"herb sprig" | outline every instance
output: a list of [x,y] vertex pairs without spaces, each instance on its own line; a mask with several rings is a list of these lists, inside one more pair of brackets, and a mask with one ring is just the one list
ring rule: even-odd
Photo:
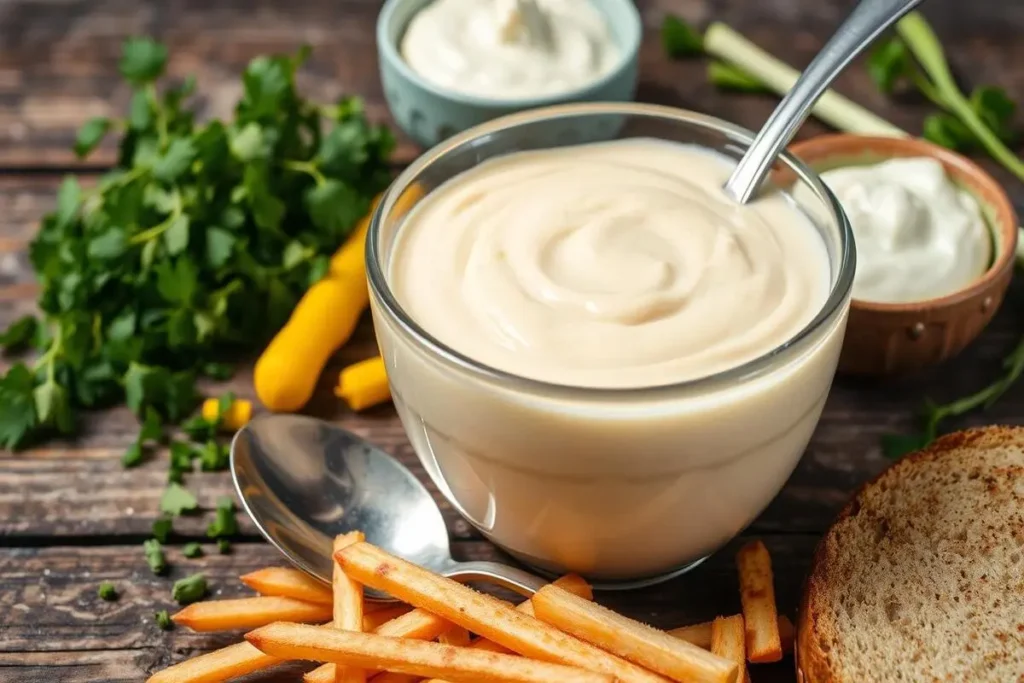
[[[0,379],[0,447],[17,449],[52,435],[76,432],[78,411],[126,403],[144,424],[139,439],[124,456],[126,467],[141,463],[147,442],[158,440],[163,427],[180,423],[197,405],[197,376],[224,377],[226,361],[259,349],[287,318],[301,294],[327,271],[328,259],[389,180],[387,160],[395,142],[387,128],[368,123],[360,100],[346,97],[329,106],[304,100],[295,89],[295,74],[310,53],[254,58],[243,74],[243,93],[231,121],[199,123],[187,103],[196,83],[191,79],[164,87],[160,82],[168,57],[166,47],[144,37],[126,41],[118,69],[133,91],[125,118],[94,118],[79,129],[74,152],[85,158],[109,135],[119,134],[117,165],[90,188],[66,177],[58,192],[56,209],[45,217],[28,253],[41,287],[39,306],[43,320],[27,317],[15,322],[0,338],[8,352],[34,346],[40,353],[34,362],[17,362]],[[224,455],[211,446],[202,463],[215,470]]]
[[868,72],[879,89],[890,95],[901,85],[910,85],[943,110],[926,117],[923,127],[923,138],[958,151],[984,150],[1018,178],[1024,181],[1024,162],[1007,147],[1018,139],[1012,124],[1017,105],[1002,88],[986,85],[979,86],[968,96],[961,91],[953,75],[940,42],[932,29],[919,13],[911,13],[899,22],[895,35],[880,43],[872,50],[868,63]]

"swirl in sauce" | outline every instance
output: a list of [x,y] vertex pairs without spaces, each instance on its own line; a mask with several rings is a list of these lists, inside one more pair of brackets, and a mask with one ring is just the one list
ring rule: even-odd
[[784,195],[776,193],[739,207],[720,190],[734,162],[707,149],[654,140],[634,139],[517,153],[490,160],[448,181],[428,195],[407,218],[391,256],[390,282],[401,307],[428,333],[455,350],[486,365],[521,376],[567,385],[616,388],[665,385],[711,375],[763,355],[794,337],[820,311],[829,291],[829,261],[822,239],[809,219]]

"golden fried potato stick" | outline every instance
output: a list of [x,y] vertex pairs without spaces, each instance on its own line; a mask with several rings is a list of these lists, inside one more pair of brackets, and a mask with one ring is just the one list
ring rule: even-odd
[[240,576],[241,582],[261,595],[268,596],[287,597],[319,604],[330,605],[334,602],[331,588],[301,570],[281,567],[268,567]]
[[[680,638],[705,649],[711,649],[711,631],[713,622],[709,621],[669,630],[669,634],[675,637]],[[785,615],[780,615],[778,624],[783,652],[787,653],[792,651],[795,634],[795,627],[791,620]]]
[[774,593],[773,578],[770,553],[759,539],[747,544],[739,550],[736,558],[739,576],[741,602],[746,631],[746,647],[747,657],[750,662],[763,663],[779,661],[782,657],[782,647],[778,624],[778,617]]
[[204,632],[254,628],[278,621],[287,621],[305,623],[323,622],[331,618],[331,607],[326,605],[306,602],[291,598],[258,596],[245,598],[196,602],[179,611],[171,617],[176,624],[187,627],[195,631]]
[[[333,597],[333,627],[340,630],[361,632],[363,627],[363,587],[348,577],[336,562],[333,565],[332,583]],[[336,665],[334,683],[366,683],[366,673],[361,669]],[[333,545],[334,553],[348,546],[365,540],[364,534],[359,530],[336,536]]]
[[581,599],[555,586],[542,587],[531,599],[537,618],[579,638],[646,668],[678,681],[692,681],[696,683],[733,683],[737,680],[738,668],[736,664],[659,630],[626,617],[593,602]]
[[[453,626],[449,622],[424,610],[416,609],[405,616],[383,625],[375,632],[380,635],[429,640],[434,638]],[[593,599],[592,590],[589,584],[579,576],[570,574],[559,578],[554,583],[571,592],[587,599]],[[303,678],[304,683],[333,683],[334,664],[325,664],[305,674]],[[507,653],[511,651],[490,641],[481,638],[472,643],[471,648],[494,652]],[[384,673],[374,678],[372,683],[403,683],[402,674]],[[515,607],[521,612],[533,615],[533,606],[528,600]]]
[[389,604],[383,607],[375,607],[372,611],[366,612],[366,607],[364,604],[363,632],[374,632],[383,625],[412,612],[414,608],[405,604]]
[[618,678],[618,683],[664,683],[667,679],[582,641],[523,613],[501,601],[405,561],[367,543],[357,543],[337,553],[335,558],[349,576],[360,582],[439,616],[527,657],[610,674]]
[[528,658],[449,646],[431,642],[396,638],[296,624],[277,623],[246,633],[246,640],[265,653],[284,659],[332,660],[337,664],[365,669],[378,668],[426,677],[441,677],[459,683],[617,683],[613,676]]
[[246,675],[281,663],[280,659],[263,653],[247,642],[242,642],[186,660],[155,673],[147,679],[147,683],[217,683]]
[[712,622],[711,645],[710,649],[712,653],[737,663],[739,670],[738,683],[747,683],[749,679],[746,669],[745,631],[743,615],[735,615],[727,617],[718,617]]
[[471,637],[469,632],[464,627],[454,626],[441,634],[438,638],[438,642],[444,644],[459,647],[468,647],[471,642]]

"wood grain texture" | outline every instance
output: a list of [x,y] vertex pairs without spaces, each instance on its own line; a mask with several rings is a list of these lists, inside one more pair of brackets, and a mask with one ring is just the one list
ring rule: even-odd
[[[120,43],[127,34],[148,33],[169,43],[171,77],[199,76],[199,108],[206,117],[226,115],[238,94],[239,73],[252,56],[269,51],[289,51],[306,41],[315,47],[313,57],[300,82],[306,93],[325,100],[347,92],[364,95],[373,118],[389,120],[378,82],[373,26],[380,0],[217,0],[1,0],[0,5],[0,326],[33,308],[36,290],[25,252],[41,215],[50,208],[63,171],[80,170],[92,177],[114,158],[108,145],[84,166],[69,152],[76,128],[90,116],[122,113],[129,95],[115,75]],[[158,631],[152,622],[154,610],[170,607],[170,580],[195,571],[205,571],[219,596],[245,594],[237,575],[282,560],[275,550],[259,542],[251,524],[240,516],[242,538],[231,554],[185,560],[177,547],[167,551],[173,569],[166,579],[151,575],[139,547],[153,522],[166,476],[165,454],[158,454],[136,470],[124,471],[118,461],[138,429],[128,410],[88,415],[79,438],[18,454],[0,453],[0,681],[140,681],[157,668],[237,640],[237,636]],[[1024,330],[1024,284],[1015,282],[994,324],[963,355],[943,367],[906,380],[837,380],[810,446],[788,485],[747,532],[764,538],[773,554],[780,606],[792,613],[814,543],[853,490],[887,465],[877,440],[882,433],[911,429],[914,410],[926,394],[941,402],[979,389],[999,372],[1000,362]],[[796,67],[804,66],[852,3],[846,0],[645,0],[639,2],[648,33],[641,56],[640,100],[701,110],[756,129],[775,104],[774,97],[722,94],[708,86],[701,61],[668,62],[662,54],[656,32],[666,11],[698,23],[722,19]],[[959,72],[972,75],[968,82],[1002,84],[1013,96],[1024,96],[1024,5],[992,0],[933,0],[925,7]],[[632,593],[599,595],[599,600],[634,617],[665,627],[705,620],[740,609],[732,555],[739,540],[690,574],[662,587]],[[334,400],[326,374],[309,409],[383,446],[427,481],[389,405],[355,416]],[[837,88],[898,125],[917,132],[927,107],[916,101],[889,102],[877,94],[861,68],[843,74]],[[442,507],[460,559],[502,558],[430,488]],[[1024,385],[1012,388],[991,410],[948,426],[1020,421],[1024,413]],[[226,473],[196,474],[187,481],[206,507],[232,490]],[[332,369],[375,353],[371,327],[364,319],[353,341],[332,360]],[[754,683],[793,681],[791,660],[771,667],[751,667]],[[202,539],[208,519],[196,515],[175,524],[181,538]],[[252,397],[251,375],[243,369],[230,383],[207,388]],[[123,595],[115,604],[98,600],[95,589],[102,580],[113,580]],[[245,680],[295,681],[296,666]],[[410,161],[419,151],[404,138],[396,155],[396,166]],[[1024,187],[998,171],[1019,208],[1024,202]],[[811,121],[801,136],[825,130]]]

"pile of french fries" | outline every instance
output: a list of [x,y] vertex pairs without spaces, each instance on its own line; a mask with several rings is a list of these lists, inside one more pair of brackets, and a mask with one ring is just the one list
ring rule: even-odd
[[[759,540],[742,547],[737,556],[742,614],[719,617],[712,621],[663,632],[592,603],[591,587],[580,576],[565,575],[516,607],[400,559],[368,543],[358,531],[336,538],[333,583],[329,587],[295,569],[268,568],[240,577],[259,596],[194,603],[173,616],[174,622],[197,631],[250,629],[243,642],[190,659],[152,675],[148,683],[207,683],[230,680],[291,660],[309,660],[324,663],[303,676],[304,683],[410,683],[426,680],[433,683],[660,683],[672,681],[711,683],[741,683],[748,680],[747,663],[776,662],[793,646],[793,622],[776,612],[770,555]],[[363,596],[363,586],[386,592],[403,604],[366,602]]]

